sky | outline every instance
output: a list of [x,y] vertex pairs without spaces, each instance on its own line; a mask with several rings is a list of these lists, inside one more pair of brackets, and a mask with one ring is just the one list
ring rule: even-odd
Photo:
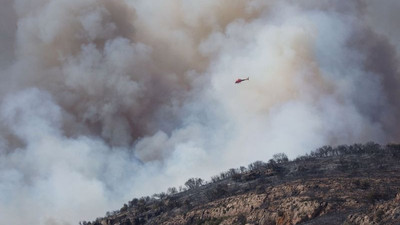
[[[222,171],[247,165],[257,160],[268,161],[274,154],[284,152],[291,159],[325,145],[340,145],[372,141],[383,144],[400,140],[400,89],[399,58],[400,45],[399,1],[351,0],[347,1],[315,0],[206,0],[200,1],[178,0],[1,0],[0,23],[0,224],[72,225],[84,220],[92,220],[120,207],[133,198],[166,191],[168,187],[178,187],[191,177],[200,177],[206,180]],[[251,78],[239,84],[234,83],[236,78]]]

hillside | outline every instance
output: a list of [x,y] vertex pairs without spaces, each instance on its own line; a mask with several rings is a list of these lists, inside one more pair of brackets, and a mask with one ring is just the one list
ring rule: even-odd
[[325,146],[305,156],[289,161],[284,154],[278,154],[267,163],[259,161],[251,164],[246,168],[232,169],[212,178],[212,181],[203,184],[202,180],[198,178],[189,179],[186,183],[187,189],[177,192],[174,188],[170,188],[167,194],[163,193],[130,201],[119,210],[107,213],[107,216],[92,222],[81,222],[81,224],[102,225],[134,225],[157,224],[174,225],[185,224],[189,225],[224,224],[277,224],[281,225],[298,224],[306,225],[335,224],[400,224],[400,145],[394,144],[383,146],[373,143],[334,147]]

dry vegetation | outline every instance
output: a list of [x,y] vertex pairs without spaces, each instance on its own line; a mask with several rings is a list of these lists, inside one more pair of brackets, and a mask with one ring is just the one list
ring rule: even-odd
[[169,188],[166,193],[160,193],[152,196],[132,199],[119,210],[112,212],[107,212],[106,217],[91,222],[81,221],[82,225],[127,225],[162,224],[176,225],[181,224],[211,225],[216,224],[316,224],[400,224],[400,163],[400,145],[392,144],[381,146],[375,143],[367,143],[333,147],[325,146],[314,151],[311,154],[299,157],[290,162],[284,153],[277,154],[267,163],[260,161],[255,162],[246,167],[231,169],[211,178],[208,183],[199,178],[191,178],[185,183],[185,187],[175,188]]

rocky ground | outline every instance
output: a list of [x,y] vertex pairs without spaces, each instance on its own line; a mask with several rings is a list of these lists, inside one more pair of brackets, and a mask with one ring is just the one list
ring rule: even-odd
[[208,184],[197,186],[183,192],[163,196],[159,199],[149,198],[134,199],[122,208],[104,218],[100,218],[93,222],[82,222],[82,224],[103,225],[135,225],[154,224],[177,225],[182,224],[211,225],[218,224],[225,225],[232,224],[267,225],[272,224],[283,225],[300,224],[304,225],[341,224],[400,224],[400,145],[388,145],[384,147],[370,143],[365,145],[341,146],[334,148],[326,147],[319,149],[311,154],[292,161],[283,160],[279,162],[272,160],[268,163],[257,163],[245,170],[232,171]]

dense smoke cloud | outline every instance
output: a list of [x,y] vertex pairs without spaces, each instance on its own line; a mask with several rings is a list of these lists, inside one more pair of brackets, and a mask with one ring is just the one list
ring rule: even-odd
[[[116,209],[134,197],[153,194],[184,183],[190,177],[207,178],[223,170],[261,160],[268,160],[274,153],[285,152],[292,158],[326,144],[332,145],[371,141],[383,143],[400,140],[399,64],[400,38],[397,12],[400,8],[398,1],[377,2],[370,0],[337,1],[209,0],[202,1],[120,0],[116,1],[98,0],[4,0],[0,9],[0,155],[0,224],[72,224],[104,215],[106,211]],[[249,76],[251,80],[238,85],[232,84],[236,78]]]

